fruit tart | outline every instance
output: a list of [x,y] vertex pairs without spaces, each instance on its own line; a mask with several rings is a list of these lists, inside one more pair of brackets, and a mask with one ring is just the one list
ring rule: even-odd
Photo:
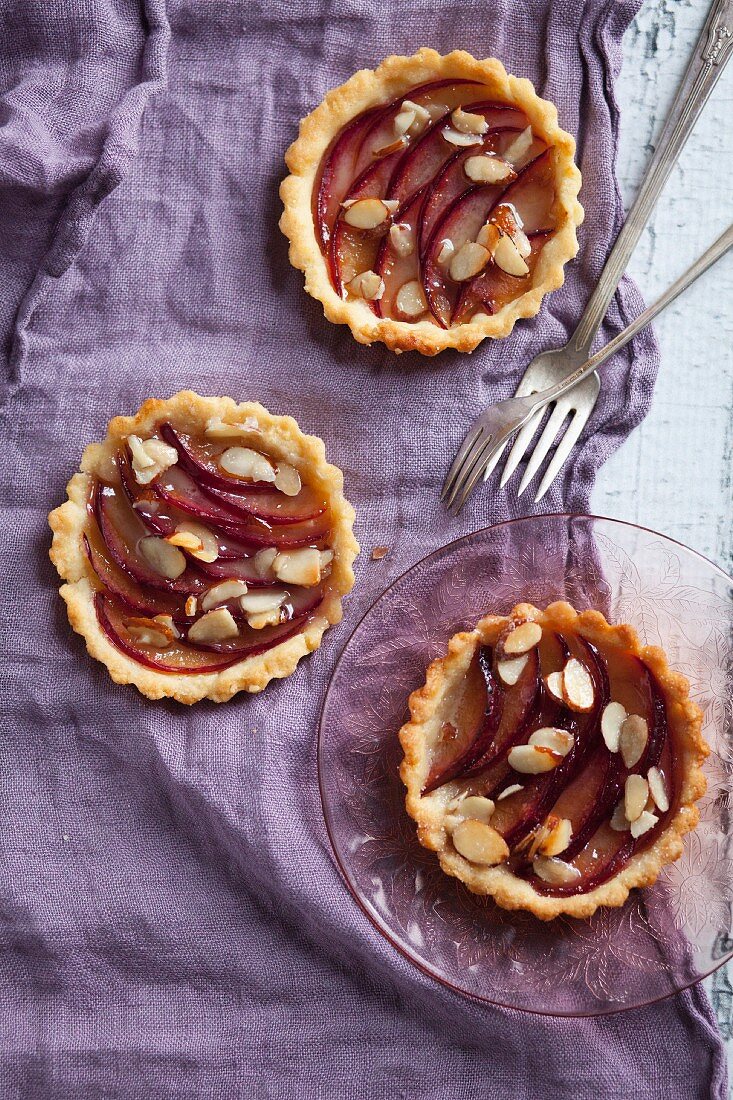
[[289,676],[302,656],[318,648],[326,628],[342,619],[341,600],[353,585],[352,563],[359,548],[351,532],[355,513],[342,494],[342,473],[326,461],[322,440],[302,433],[293,418],[274,416],[258,404],[181,392],[166,400],[147,400],[135,416],[112,419],[104,442],[86,447],[80,469],[67,485],[68,500],[48,516],[54,535],[50,556],[65,583],[61,588],[72,627],[84,637],[90,654],[103,663],[117,683],[132,683],[150,699],[170,697],[189,704],[205,698],[223,702],[239,691],[260,692],[272,679]]
[[329,94],[301,124],[299,135],[285,157],[291,173],[280,186],[284,209],[280,225],[290,242],[290,262],[305,273],[305,290],[321,302],[328,320],[348,324],[357,341],[368,344],[378,339],[395,351],[416,350],[429,356],[449,347],[471,352],[485,337],[506,337],[518,319],[536,315],[545,294],[563,284],[565,263],[577,253],[576,229],[584,214],[577,200],[581,176],[574,162],[575,140],[558,126],[556,107],[537,96],[530,81],[509,76],[498,59],[477,60],[461,50],[443,56],[424,48],[411,57],[390,56],[375,70],[361,70]]
[[700,766],[708,751],[701,734],[702,713],[689,697],[688,681],[669,667],[662,649],[643,645],[630,625],[610,625],[597,610],[576,612],[569,604],[557,601],[542,611],[527,603],[516,606],[507,617],[487,616],[472,631],[455,634],[445,656],[430,665],[425,684],[410,697],[411,719],[399,731],[404,753],[401,775],[407,788],[407,811],[417,823],[420,843],[437,853],[443,870],[507,909],[526,909],[545,921],[562,914],[586,918],[600,906],[621,906],[632,888],[653,884],[663,866],[681,855],[683,835],[698,824],[696,801],[706,790]]

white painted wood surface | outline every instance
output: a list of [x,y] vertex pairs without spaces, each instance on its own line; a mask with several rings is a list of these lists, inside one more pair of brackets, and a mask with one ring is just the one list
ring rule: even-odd
[[[655,327],[663,355],[651,413],[600,472],[593,498],[593,512],[639,523],[665,533],[701,552],[733,574],[733,253],[729,255],[661,316]],[[628,269],[651,302],[733,221],[733,136],[729,123],[733,109],[733,60],[723,75],[664,192]],[[647,0],[624,40],[624,66],[617,86],[623,124],[617,173],[626,205],[633,199],[653,144],[708,9],[707,0]],[[733,963],[718,971],[707,983],[727,1046],[733,1080]]]

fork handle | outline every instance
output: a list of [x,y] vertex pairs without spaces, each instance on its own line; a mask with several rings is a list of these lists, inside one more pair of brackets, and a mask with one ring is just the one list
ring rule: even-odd
[[733,13],[730,0],[714,0],[671,108],[637,197],[612,249],[595,290],[570,341],[570,347],[584,358],[589,355],[595,337],[631,255],[678,157],[730,56],[733,45]]
[[533,408],[543,405],[557,398],[579,383],[584,378],[590,374],[607,359],[626,344],[719,259],[733,246],[733,225],[731,225],[699,258],[690,268],[679,277],[659,299],[646,309],[628,326],[606,345],[588,359],[585,363],[556,385],[533,395]]

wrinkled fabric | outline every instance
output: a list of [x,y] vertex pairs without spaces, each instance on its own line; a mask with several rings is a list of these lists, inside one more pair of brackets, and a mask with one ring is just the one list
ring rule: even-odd
[[[334,660],[361,613],[389,581],[430,550],[462,533],[534,507],[491,484],[454,520],[436,502],[444,471],[467,424],[488,399],[511,393],[533,353],[565,341],[583,309],[623,215],[613,170],[619,131],[613,83],[620,61],[619,41],[638,0],[452,0],[322,0],[238,2],[95,0],[4,0],[0,58],[0,315],[4,370],[2,529],[6,569],[3,590],[2,882],[0,892],[0,1090],[5,1098],[208,1097],[474,1100],[627,1097],[691,1100],[727,1096],[724,1051],[700,987],[647,1009],[591,1020],[541,1018],[466,1001],[418,973],[381,938],[350,898],[330,855],[319,803],[315,751],[318,714]],[[329,457],[343,469],[363,549],[344,622],[288,681],[220,706],[153,703],[112,682],[69,628],[48,557],[47,511],[59,503],[85,443],[103,436],[108,418],[183,388],[259,401],[325,439]],[[303,115],[356,68],[426,44],[497,56],[557,103],[562,124],[577,136],[586,220],[566,285],[508,339],[464,357],[449,352],[433,360],[357,346],[347,331],[327,324],[292,269],[277,224],[284,153]],[[595,470],[647,412],[658,363],[653,336],[645,332],[605,367],[603,392],[588,429],[541,510],[587,510]],[[603,326],[608,339],[643,308],[638,291],[625,279]],[[384,562],[369,560],[374,545],[392,547]]]

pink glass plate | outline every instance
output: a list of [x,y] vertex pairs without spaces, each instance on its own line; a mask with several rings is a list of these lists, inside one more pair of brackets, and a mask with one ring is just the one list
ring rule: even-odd
[[[668,996],[705,977],[733,955],[733,827],[733,581],[703,557],[668,538],[630,524],[597,517],[550,515],[521,519],[476,532],[433,553],[396,580],[367,612],[348,642],[334,672],[323,708],[319,738],[319,777],[325,819],[338,864],[355,899],[380,932],[422,971],[460,992],[491,1003],[552,1015],[594,1015],[637,1007]],[[440,870],[435,856],[418,845],[413,822],[406,815],[398,767],[402,756],[396,733],[407,715],[408,694],[422,683],[428,661],[444,651],[449,636],[489,612],[504,613],[522,599],[543,606],[557,598],[567,598],[577,607],[598,607],[613,621],[632,622],[646,643],[663,645],[673,666],[689,677],[692,695],[704,711],[704,734],[712,750],[705,767],[709,789],[700,804],[701,824],[687,839],[682,859],[665,869],[656,886],[634,892],[622,908],[600,910],[588,922],[562,918],[546,924],[525,913],[510,913],[473,894]]]

